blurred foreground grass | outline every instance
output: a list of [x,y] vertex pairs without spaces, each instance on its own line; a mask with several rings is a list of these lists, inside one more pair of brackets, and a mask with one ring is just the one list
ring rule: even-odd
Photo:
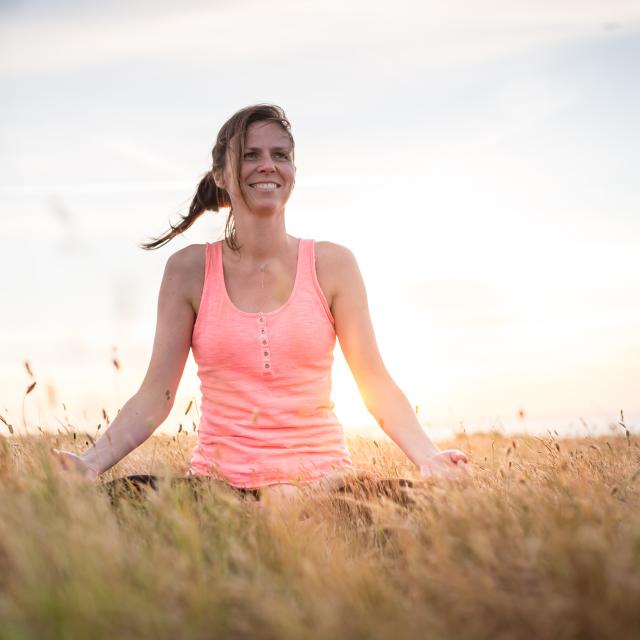
[[[99,482],[136,473],[184,476],[196,436],[181,433],[175,437],[154,436],[103,476],[97,484],[74,481],[54,467],[47,451],[52,445],[81,452],[87,438],[50,435],[0,437],[0,640],[36,638],[391,638],[493,638],[617,638],[640,637],[640,450],[634,437],[560,440],[530,437],[506,438],[496,434],[462,436],[439,446],[463,448],[471,457],[472,480],[466,486],[450,486],[443,481],[429,482],[415,494],[416,505],[410,510],[381,499],[372,505],[372,522],[327,503],[314,504],[303,520],[294,511],[269,524],[254,503],[239,500],[224,489],[211,489],[196,502],[186,488],[164,486],[144,502],[121,502],[113,508]],[[348,442],[356,465],[388,476],[414,476],[410,464],[395,446],[354,437]]]

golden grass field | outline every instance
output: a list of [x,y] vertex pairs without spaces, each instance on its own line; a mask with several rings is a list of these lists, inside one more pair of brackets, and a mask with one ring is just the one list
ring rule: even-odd
[[[187,489],[163,485],[144,500],[120,501],[113,507],[100,482],[133,473],[184,476],[196,435],[154,436],[93,483],[61,473],[48,452],[51,445],[81,453],[88,439],[84,434],[9,435],[0,438],[0,639],[87,638],[208,638],[302,639],[323,638],[543,639],[640,638],[640,449],[634,436],[570,439],[463,434],[439,446],[461,448],[470,455],[471,478],[464,486],[426,480],[411,492],[416,504],[407,508],[383,498],[371,501],[367,519],[333,501],[309,499],[302,512],[298,506],[271,518],[251,500],[240,500],[227,489],[212,487],[196,501]],[[356,465],[384,476],[416,477],[410,461],[391,443],[354,438],[348,441]]]

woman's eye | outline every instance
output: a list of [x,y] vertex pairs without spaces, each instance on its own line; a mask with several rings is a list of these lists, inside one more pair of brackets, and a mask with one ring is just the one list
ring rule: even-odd
[[[272,157],[283,160],[289,160],[289,154],[285,152],[275,152]],[[258,159],[258,152],[245,152],[242,158],[249,160]]]

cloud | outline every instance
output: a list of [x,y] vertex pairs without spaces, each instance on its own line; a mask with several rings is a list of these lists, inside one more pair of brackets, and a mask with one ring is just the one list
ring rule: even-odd
[[331,0],[316,2],[285,1],[267,9],[263,3],[252,0],[239,3],[190,3],[154,5],[154,12],[149,12],[147,3],[122,4],[119,12],[101,3],[83,4],[69,2],[59,14],[22,12],[6,15],[0,30],[0,73],[14,73],[66,71],[103,63],[140,58],[169,58],[173,60],[197,60],[208,56],[213,63],[224,64],[247,60],[255,62],[256,73],[274,72],[263,64],[273,58],[319,48],[348,47],[356,53],[364,48],[379,64],[442,65],[468,63],[534,45],[597,33],[614,28],[638,28],[640,12],[637,2],[618,0],[604,3],[593,0],[558,2],[544,0],[514,3],[501,0],[471,3],[460,0],[421,2],[414,0],[397,0],[393,3],[357,0],[347,3]]
[[185,172],[183,167],[169,158],[161,154],[145,147],[138,142],[122,138],[106,137],[97,137],[95,140],[98,146],[137,163],[137,164],[153,170],[162,172],[172,176],[178,175]]

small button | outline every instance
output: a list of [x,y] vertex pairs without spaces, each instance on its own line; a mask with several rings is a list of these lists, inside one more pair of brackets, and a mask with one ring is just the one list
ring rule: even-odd
[[269,352],[268,351],[264,351],[263,354],[264,356],[268,356],[269,354]]
[[263,339],[262,342],[263,345],[266,345],[267,344],[267,340],[265,339]]
[[265,334],[265,329],[263,328],[260,330],[261,334]]
[[257,320],[261,323],[264,323],[264,319],[263,317],[259,317],[259,320]]
[[269,369],[270,368],[270,364],[269,363],[265,363],[264,366],[265,369]]

